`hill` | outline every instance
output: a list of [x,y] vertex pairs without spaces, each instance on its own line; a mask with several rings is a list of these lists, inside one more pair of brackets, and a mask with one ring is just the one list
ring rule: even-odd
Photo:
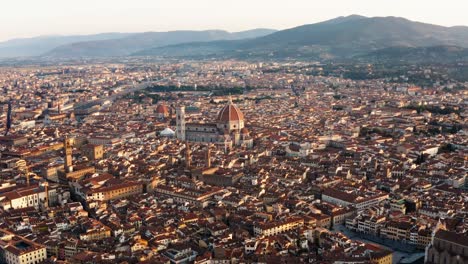
[[104,40],[122,38],[132,35],[131,33],[102,33],[104,34],[86,35],[60,36],[44,36],[29,38],[14,39],[2,42],[0,42],[0,58],[15,57],[20,57],[39,56],[59,46],[77,42],[90,41]]
[[132,34],[131,36],[117,39],[100,40],[94,41],[78,42],[58,47],[45,54],[46,56],[59,57],[97,57],[120,56],[126,56],[138,51],[147,49],[151,50],[163,46],[171,45],[190,42],[205,41],[228,40],[235,40],[249,38],[253,38],[269,34],[276,31],[269,29],[254,29],[254,30],[232,33],[220,30],[194,31],[151,32]]
[[146,55],[163,56],[171,53],[176,55],[187,53],[181,49],[192,51],[189,56],[219,56],[243,58],[283,58],[306,59],[330,59],[351,58],[355,56],[368,54],[370,52],[392,47],[412,47],[451,46],[468,47],[468,27],[447,27],[411,21],[403,18],[395,17],[365,17],[354,15],[346,17],[342,17],[314,24],[306,25],[279,31],[259,38],[233,42],[232,41],[195,43],[165,47],[137,52],[135,55]]
[[378,62],[392,62],[394,63],[405,62],[437,63],[446,63],[460,61],[468,61],[468,48],[464,48],[456,46],[432,46],[430,47],[392,47],[379,50],[363,55],[355,57],[355,59]]

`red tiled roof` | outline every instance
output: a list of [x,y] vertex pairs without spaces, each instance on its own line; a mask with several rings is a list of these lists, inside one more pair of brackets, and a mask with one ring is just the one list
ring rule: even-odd
[[238,107],[231,102],[230,103],[223,107],[219,113],[217,120],[220,122],[239,121],[243,121],[244,119],[243,113],[242,113]]

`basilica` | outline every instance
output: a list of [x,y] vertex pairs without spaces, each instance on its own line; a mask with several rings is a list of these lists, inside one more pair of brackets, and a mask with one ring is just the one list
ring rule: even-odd
[[216,121],[212,123],[194,123],[186,122],[185,107],[181,106],[176,107],[176,136],[178,139],[190,142],[200,142],[209,143],[226,148],[230,148],[236,146],[251,148],[253,144],[253,139],[250,137],[248,129],[244,127],[244,115],[237,106],[233,103],[230,97],[228,103],[222,108],[217,116]]

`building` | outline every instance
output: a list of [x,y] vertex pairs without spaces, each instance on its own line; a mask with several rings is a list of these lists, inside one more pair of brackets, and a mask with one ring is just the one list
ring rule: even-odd
[[206,184],[217,186],[232,186],[238,182],[244,175],[242,172],[232,172],[234,171],[218,168],[211,168],[202,172],[200,179]]
[[138,182],[118,179],[109,174],[104,174],[97,176],[79,180],[75,182],[71,183],[72,188],[76,195],[78,195],[82,200],[86,202],[88,206],[92,208],[96,206],[96,202],[104,202],[136,195],[143,193],[143,184]]
[[171,264],[188,263],[192,262],[196,259],[197,255],[197,252],[193,250],[192,249],[189,245],[173,245],[173,246],[165,251],[161,254],[169,260]]
[[406,213],[406,209],[405,200],[403,199],[394,200],[396,199],[390,201],[390,207],[392,211],[396,211],[400,212],[404,214]]
[[381,236],[385,238],[397,241],[401,241],[409,244],[411,231],[413,224],[409,222],[397,221],[389,221],[382,227],[381,232]]
[[377,191],[366,193],[347,192],[347,191],[335,189],[336,188],[325,188],[322,194],[322,200],[336,205],[347,206],[353,206],[359,210],[360,210],[374,206],[385,200],[389,197],[388,193]]
[[393,262],[393,252],[390,250],[382,249],[378,251],[374,251],[370,253],[370,257],[371,263],[380,264],[392,264]]
[[[64,165],[63,170],[57,171],[59,180],[65,183],[69,182],[73,182],[82,179],[86,175],[95,173],[96,169],[92,166],[73,166],[73,160],[72,156],[73,146],[75,142],[74,138],[65,137],[64,143],[63,145],[65,154],[64,161]],[[98,151],[97,155],[103,153]]]
[[46,260],[47,256],[47,251],[45,246],[22,237],[16,235],[7,231],[7,230],[0,229],[0,263],[13,264],[36,264]]
[[300,217],[293,217],[280,221],[276,222],[260,223],[254,226],[254,234],[257,236],[271,236],[275,235],[295,229],[303,226],[304,224],[304,219]]
[[111,136],[100,136],[96,135],[88,138],[88,142],[91,144],[97,145],[114,146],[121,143],[122,141],[120,138]]
[[468,236],[465,234],[460,234],[440,229],[433,236],[432,243],[426,248],[425,263],[430,264],[463,264],[468,263]]
[[27,167],[26,161],[22,159],[14,157],[12,158],[6,157],[8,158],[1,158],[0,161],[0,169],[14,169],[25,170]]
[[159,133],[161,135],[159,136],[171,138],[175,137],[176,132],[171,129],[167,127],[167,128],[164,129],[164,130]]
[[63,113],[59,113],[55,114],[50,113],[50,114],[45,115],[43,123],[46,125],[48,125],[62,123],[66,120],[68,119],[68,118],[67,114]]
[[53,187],[36,185],[32,185],[26,187],[18,188],[14,190],[0,194],[0,207],[5,210],[12,209],[17,209],[30,207],[39,208],[45,208],[52,204],[58,202],[57,188]]
[[230,97],[228,102],[220,111],[214,123],[186,123],[185,108],[186,107],[180,106],[176,108],[176,135],[178,139],[193,142],[202,142],[215,144],[226,148],[230,148],[233,146],[244,146],[250,148],[253,144],[253,139],[250,137],[249,132],[244,126],[244,115],[236,105],[232,101]]
[[351,230],[362,233],[366,234],[370,234],[376,236],[378,236],[380,232],[381,227],[383,226],[386,220],[385,216],[377,215],[371,215],[373,216],[365,215],[359,215],[353,219],[347,219],[346,222],[346,227]]
[[65,137],[64,147],[65,157],[64,170],[67,174],[68,173],[73,171],[72,158],[72,139]]
[[169,117],[170,113],[169,108],[163,103],[161,103],[157,105],[155,112],[157,118],[162,119]]
[[87,144],[82,147],[83,154],[90,160],[99,160],[103,158],[104,150],[103,145],[102,145]]
[[177,188],[166,186],[161,185],[154,189],[155,193],[159,196],[170,198],[176,203],[188,203],[197,206],[202,207],[206,207],[209,201],[208,200],[217,194],[222,192],[222,188],[215,188],[204,190],[199,189]]
[[84,232],[80,234],[80,240],[85,241],[93,241],[100,240],[111,237],[111,228],[102,224],[101,222],[95,220],[89,222],[82,226],[82,228]]
[[8,146],[17,146],[24,145],[28,143],[28,138],[24,136],[14,135],[9,135],[5,136],[0,136],[0,144]]

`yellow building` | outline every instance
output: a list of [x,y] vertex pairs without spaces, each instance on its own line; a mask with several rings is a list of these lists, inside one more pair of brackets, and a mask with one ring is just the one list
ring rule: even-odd
[[98,221],[92,221],[92,222],[84,226],[85,230],[86,230],[85,233],[80,234],[80,240],[85,241],[89,241],[100,240],[111,237],[111,233],[112,229]]
[[392,251],[388,250],[382,250],[380,251],[371,253],[371,262],[377,264],[392,264],[393,262],[393,255]]
[[270,236],[275,235],[295,229],[303,226],[304,224],[304,219],[299,217],[292,217],[281,221],[275,222],[261,223],[257,225],[254,226],[254,234],[257,236]]
[[0,263],[13,264],[33,264],[40,263],[45,260],[46,260],[47,256],[46,248],[45,246],[27,239],[23,237],[18,236],[6,230],[0,229]]

